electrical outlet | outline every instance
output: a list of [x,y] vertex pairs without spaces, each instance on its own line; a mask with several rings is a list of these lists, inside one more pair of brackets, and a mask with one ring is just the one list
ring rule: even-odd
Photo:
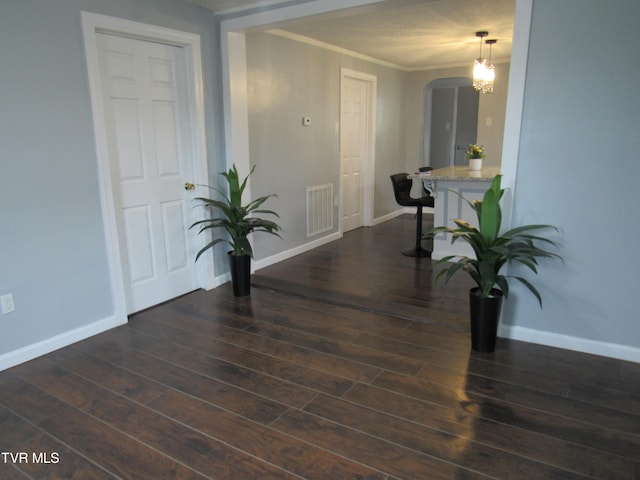
[[0,297],[0,302],[1,310],[2,314],[6,314],[14,311],[15,309],[15,305],[13,295],[10,293]]

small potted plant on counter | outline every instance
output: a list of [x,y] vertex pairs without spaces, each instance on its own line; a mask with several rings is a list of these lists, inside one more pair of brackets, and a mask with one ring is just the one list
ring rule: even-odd
[[469,161],[469,166],[470,170],[476,171],[481,170],[482,166],[482,162],[485,157],[483,146],[479,146],[475,144],[469,144],[466,154]]
[[508,279],[515,279],[522,283],[537,299],[542,308],[542,300],[539,292],[527,279],[517,276],[507,276],[502,273],[502,268],[508,264],[522,264],[537,274],[538,258],[561,258],[556,254],[539,246],[556,247],[555,242],[531,232],[544,229],[557,229],[551,225],[537,224],[516,227],[501,234],[501,208],[499,203],[505,190],[500,187],[502,175],[497,175],[481,200],[470,202],[462,197],[476,212],[478,223],[476,227],[461,219],[454,220],[456,227],[435,227],[427,235],[431,237],[438,233],[448,233],[452,235],[452,242],[460,240],[467,242],[472,248],[475,254],[475,258],[463,256],[446,256],[437,263],[456,261],[437,273],[435,280],[445,275],[445,283],[449,281],[454,274],[461,270],[466,271],[477,285],[470,290],[470,306],[472,349],[482,352],[492,352],[495,348],[498,321],[503,297],[507,297],[509,292]]
[[[228,171],[220,174],[226,178],[228,189],[228,194],[214,187],[207,187],[218,194],[219,199],[200,197],[196,198],[203,206],[212,210],[212,217],[192,223],[191,228],[199,226],[199,234],[217,228],[222,228],[228,235],[224,237],[214,238],[197,253],[196,260],[206,251],[219,243],[228,243],[232,249],[229,254],[234,296],[246,296],[250,294],[250,268],[253,251],[247,235],[254,232],[265,232],[279,237],[280,227],[273,221],[254,216],[258,214],[267,214],[279,217],[275,211],[258,209],[264,202],[275,195],[269,195],[257,198],[245,206],[242,205],[242,198],[249,176],[255,171],[255,165],[241,183],[235,164]],[[221,214],[215,217],[214,212]]]

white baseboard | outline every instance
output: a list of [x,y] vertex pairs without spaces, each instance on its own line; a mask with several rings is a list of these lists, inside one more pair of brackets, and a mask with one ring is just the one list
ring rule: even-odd
[[221,275],[215,277],[214,280],[213,285],[209,288],[205,288],[206,291],[211,290],[216,288],[219,286],[231,281],[231,274],[232,273],[228,272]]
[[122,321],[113,316],[55,336],[10,352],[0,355],[0,371],[7,369],[59,349],[126,323],[126,318]]
[[[336,232],[310,242],[306,243],[294,248],[253,262],[253,270],[256,271],[314,249],[323,245],[342,238],[342,233]],[[415,215],[416,209],[412,207],[405,207],[373,220],[373,226],[375,226],[407,213]],[[430,207],[423,207],[423,215],[428,214],[433,215],[434,209]],[[227,277],[225,281],[229,281],[231,277]],[[217,284],[224,283],[224,281]],[[222,276],[216,279],[224,277]]]
[[640,349],[628,346],[586,339],[516,326],[501,326],[498,333],[500,337],[554,347],[575,351],[640,363]]
[[[373,222],[373,226],[376,226],[404,214],[410,214],[415,215],[416,211],[415,207],[404,207],[400,209],[387,214],[380,217],[375,218]],[[427,214],[432,216],[434,213],[434,207],[423,207],[423,216]]]
[[[253,270],[255,271],[288,259],[339,239],[342,238],[342,233],[336,232],[331,234],[310,242],[306,243],[294,248],[253,262]],[[411,214],[415,214],[415,208],[409,207],[405,207],[373,220],[373,226],[375,226],[407,213]],[[428,214],[433,215],[434,209],[430,207],[423,207],[423,215]]]
[[382,216],[382,217],[375,218],[373,221],[373,226],[376,226],[393,219],[405,213],[407,213],[404,208],[403,208]]
[[[286,251],[281,252],[275,255],[258,260],[252,262],[252,273],[258,270],[282,261],[313,249],[325,244],[337,240],[343,236],[337,232],[321,238],[317,240],[307,243]],[[216,276],[213,281],[213,285],[209,288],[205,288],[205,290],[210,290],[231,281],[231,275],[229,271],[223,274]]]
[[314,249],[318,247],[342,238],[342,234],[340,232],[336,232],[318,239],[268,257],[253,262],[253,267],[254,271],[261,269],[280,262]]

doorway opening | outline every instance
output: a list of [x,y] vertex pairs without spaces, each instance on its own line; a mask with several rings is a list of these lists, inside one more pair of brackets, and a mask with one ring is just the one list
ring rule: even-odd
[[[247,59],[245,32],[257,29],[269,29],[283,22],[298,21],[318,15],[332,15],[351,6],[355,7],[364,6],[372,7],[376,4],[375,0],[345,1],[339,8],[332,4],[321,0],[312,0],[304,4],[304,9],[298,4],[262,12],[258,15],[252,14],[220,20],[221,39],[222,71],[226,160],[229,166],[232,162],[248,171],[250,167],[247,96]],[[514,188],[522,117],[525,80],[527,68],[528,48],[533,6],[533,0],[516,0],[512,54],[509,70],[509,84],[503,145],[501,157],[501,169],[504,179],[503,185],[507,188]],[[505,223],[510,217],[510,207],[505,206]],[[423,141],[422,161],[426,158]]]
[[423,166],[430,166],[435,169],[466,164],[465,153],[468,145],[476,143],[479,102],[479,94],[472,86],[471,78],[457,77],[439,79],[429,83],[425,88],[424,102],[423,162]]

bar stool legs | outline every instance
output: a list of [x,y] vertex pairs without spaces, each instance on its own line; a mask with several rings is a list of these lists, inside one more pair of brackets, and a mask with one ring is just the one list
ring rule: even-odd
[[401,252],[403,256],[404,255],[410,257],[431,257],[431,251],[427,250],[422,247],[422,206],[417,206],[416,223],[417,221],[416,230],[416,243],[414,248],[408,249]]

